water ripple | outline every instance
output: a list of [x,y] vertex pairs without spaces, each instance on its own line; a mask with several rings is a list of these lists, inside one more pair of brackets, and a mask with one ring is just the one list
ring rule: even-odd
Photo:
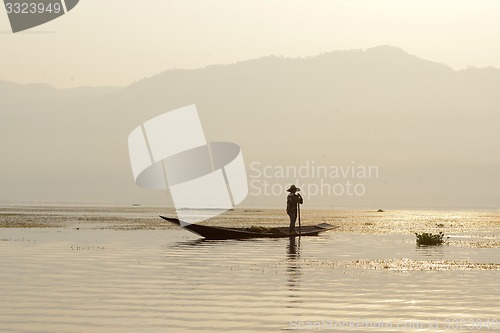
[[[204,241],[190,236],[183,230],[148,230],[40,229],[2,229],[0,238],[10,240],[0,242],[0,291],[0,331],[41,333],[104,332],[270,332],[293,329],[296,322],[344,322],[428,323],[429,319],[438,320],[440,329],[412,328],[413,331],[444,331],[445,320],[500,320],[500,288],[498,282],[499,248],[472,248],[455,244],[431,248],[416,248],[413,235],[389,234],[378,235],[331,232],[319,237],[296,239],[264,239],[245,241]],[[393,325],[382,329],[362,327],[358,331],[402,331]]]

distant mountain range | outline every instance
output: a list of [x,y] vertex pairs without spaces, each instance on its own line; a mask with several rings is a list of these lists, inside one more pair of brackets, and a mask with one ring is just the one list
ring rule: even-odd
[[[168,196],[136,188],[132,178],[127,151],[127,136],[133,128],[154,116],[184,105],[197,104],[208,141],[237,141],[242,147],[251,181],[257,179],[257,169],[266,166],[303,166],[309,161],[316,165],[335,166],[359,165],[379,167],[378,179],[350,179],[365,186],[364,196],[328,195],[309,197],[309,205],[319,207],[359,206],[376,207],[500,207],[500,130],[500,70],[495,68],[454,70],[445,65],[421,59],[395,47],[381,46],[365,50],[338,51],[307,58],[293,59],[273,56],[226,65],[216,65],[194,70],[169,70],[125,87],[80,88],[60,91],[45,84],[23,85],[0,81],[0,185],[0,202],[55,201],[116,203],[153,203],[168,202]],[[243,204],[249,206],[282,206],[283,197],[250,195]],[[274,177],[269,183],[290,184],[295,179]],[[321,185],[320,180],[306,178],[299,181]],[[341,182],[345,179],[324,179],[328,183]],[[262,186],[264,178],[260,177],[253,185]]]
[[120,87],[83,87],[68,89],[57,89],[45,83],[33,84],[19,84],[0,80],[0,103],[4,105],[9,104],[24,104],[36,102],[62,100],[81,98],[90,98],[104,95],[118,90]]

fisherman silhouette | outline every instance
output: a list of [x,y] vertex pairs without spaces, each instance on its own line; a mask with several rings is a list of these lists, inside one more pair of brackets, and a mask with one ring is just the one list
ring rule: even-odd
[[297,209],[299,204],[303,204],[303,199],[300,194],[296,193],[297,192],[301,190],[294,185],[291,185],[289,189],[286,191],[290,192],[287,197],[287,206],[286,211],[290,218],[290,222],[289,231],[290,234],[295,234],[295,223],[297,219]]

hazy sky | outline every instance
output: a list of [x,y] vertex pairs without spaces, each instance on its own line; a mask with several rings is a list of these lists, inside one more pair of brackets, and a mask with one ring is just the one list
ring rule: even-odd
[[491,66],[500,67],[500,42],[498,35],[500,28],[500,0],[346,0],[342,1],[326,0],[232,0],[206,1],[184,0],[180,1],[162,0],[131,1],[117,0],[80,0],[79,5],[65,16],[23,33],[11,34],[6,11],[0,9],[0,42],[1,48],[0,79],[24,83],[33,82],[46,82],[61,88],[85,85],[124,85],[171,68],[195,68],[210,64],[227,63],[269,55],[308,56],[335,50],[366,48],[384,44],[397,46],[419,57],[447,64],[456,69],[472,66],[480,67]]

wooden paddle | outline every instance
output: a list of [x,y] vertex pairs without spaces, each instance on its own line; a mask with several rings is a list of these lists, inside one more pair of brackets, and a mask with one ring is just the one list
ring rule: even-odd
[[300,202],[298,202],[297,205],[298,205],[297,210],[298,215],[299,231],[299,238],[301,234],[301,223],[300,208]]

